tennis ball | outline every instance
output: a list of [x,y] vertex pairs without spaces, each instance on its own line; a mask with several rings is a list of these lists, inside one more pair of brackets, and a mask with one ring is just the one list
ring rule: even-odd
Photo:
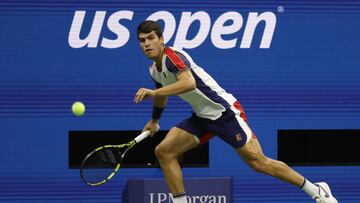
[[72,111],[74,115],[78,116],[82,116],[85,112],[85,106],[82,102],[76,101],[78,102],[74,102],[72,106]]

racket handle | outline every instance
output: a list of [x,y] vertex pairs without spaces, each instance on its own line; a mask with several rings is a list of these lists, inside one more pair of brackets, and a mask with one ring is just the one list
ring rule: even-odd
[[150,131],[145,131],[143,132],[134,139],[136,143],[138,143],[142,141],[142,140],[146,138],[150,135]]

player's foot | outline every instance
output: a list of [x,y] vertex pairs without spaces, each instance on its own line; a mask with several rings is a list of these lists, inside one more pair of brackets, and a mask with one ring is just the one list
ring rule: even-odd
[[332,196],[331,191],[327,183],[323,182],[319,182],[321,183],[316,183],[313,185],[315,185],[319,187],[319,194],[313,198],[316,200],[316,203],[338,203],[338,201]]

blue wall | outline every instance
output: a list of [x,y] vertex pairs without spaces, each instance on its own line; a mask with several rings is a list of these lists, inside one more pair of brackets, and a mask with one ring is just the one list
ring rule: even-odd
[[[283,1],[174,1],[99,1],[1,0],[0,5],[0,144],[0,201],[13,202],[119,202],[123,188],[128,178],[163,177],[159,169],[124,169],[108,184],[98,188],[88,188],[80,181],[78,171],[68,169],[67,134],[69,130],[132,130],[141,129],[148,119],[151,112],[151,101],[137,105],[133,104],[132,98],[139,87],[153,87],[148,71],[149,62],[142,54],[136,38],[136,25],[157,11],[168,11],[174,18],[176,23],[174,35],[169,39],[168,46],[173,46],[182,14],[204,11],[211,18],[210,33],[214,23],[222,14],[232,11],[239,13],[244,21],[239,31],[223,36],[224,40],[237,39],[236,47],[224,49],[215,47],[210,34],[195,48],[185,50],[226,89],[238,98],[247,112],[249,123],[259,138],[266,154],[276,159],[276,129],[359,129],[360,103],[360,41],[358,37],[360,32],[360,2],[351,0],[343,1],[330,0],[304,1],[291,0]],[[184,169],[185,177],[220,176],[234,176],[234,202],[309,202],[307,196],[296,188],[269,177],[254,173],[244,165],[231,148],[215,137],[210,143],[210,167],[205,169]],[[341,202],[360,202],[360,190],[358,186],[360,178],[359,167],[295,167],[312,181],[327,180]],[[96,11],[106,12],[97,47],[76,48],[69,42],[69,33],[77,26],[72,26],[76,11],[86,11],[80,38],[88,37]],[[259,48],[266,24],[262,22],[257,27],[250,48],[239,48],[250,13],[271,14],[277,20],[269,48]],[[124,44],[116,48],[101,47],[102,38],[116,40],[118,36],[107,27],[108,19],[117,12],[126,10],[133,12],[131,20],[123,19],[119,23],[126,29],[120,37]],[[163,129],[168,129],[191,113],[189,106],[175,97],[170,99],[168,107],[160,123]],[[72,103],[78,100],[84,102],[88,108],[84,117],[74,117],[70,110]],[[196,20],[188,30],[187,40],[196,37],[201,24]],[[227,21],[225,25],[229,26],[235,22]],[[126,38],[127,29],[131,37]]]

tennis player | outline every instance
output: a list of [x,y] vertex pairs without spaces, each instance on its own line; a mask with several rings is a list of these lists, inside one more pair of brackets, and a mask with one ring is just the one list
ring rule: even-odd
[[156,147],[155,152],[172,195],[174,203],[187,203],[183,181],[182,172],[177,157],[189,150],[207,141],[215,134],[234,148],[241,158],[254,170],[277,178],[299,187],[317,202],[326,203],[338,203],[332,195],[329,186],[324,182],[314,184],[292,169],[284,163],[265,156],[257,138],[248,125],[244,111],[240,104],[233,95],[221,88],[216,81],[199,66],[193,60],[186,52],[169,47],[164,46],[164,40],[161,29],[158,23],[154,21],[144,21],[138,26],[137,35],[141,48],[147,58],[154,60],[149,70],[151,77],[155,83],[156,89],[141,88],[135,93],[134,102],[138,103],[146,99],[153,98],[153,108],[152,117],[149,122],[145,125],[144,130],[150,130],[152,134],[155,133],[161,115],[166,105],[168,96],[177,95],[191,105],[193,109],[192,116],[182,121],[170,130],[162,142]]

